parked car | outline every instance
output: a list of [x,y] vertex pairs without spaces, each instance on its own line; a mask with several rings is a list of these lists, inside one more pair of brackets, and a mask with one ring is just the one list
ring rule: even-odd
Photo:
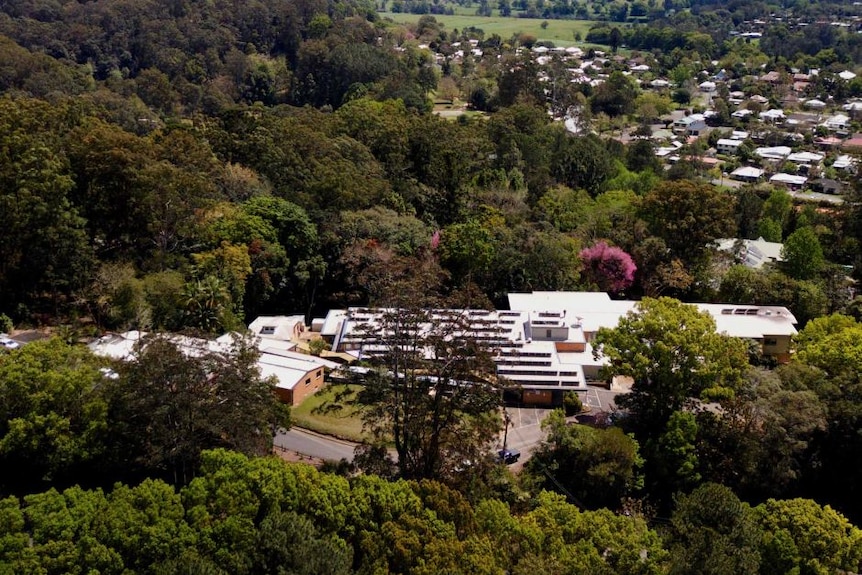
[[503,449],[498,452],[498,460],[508,465],[512,464],[518,461],[521,455],[518,450],[510,449]]
[[4,348],[8,350],[13,350],[17,349],[21,347],[20,343],[8,337],[8,335],[0,334],[0,348]]

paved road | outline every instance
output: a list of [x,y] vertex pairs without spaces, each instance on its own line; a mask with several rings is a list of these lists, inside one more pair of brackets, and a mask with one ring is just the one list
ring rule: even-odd
[[331,460],[338,461],[343,458],[352,462],[355,444],[353,443],[318,434],[299,428],[294,427],[285,432],[281,431],[277,433],[274,442],[276,447],[324,460]]

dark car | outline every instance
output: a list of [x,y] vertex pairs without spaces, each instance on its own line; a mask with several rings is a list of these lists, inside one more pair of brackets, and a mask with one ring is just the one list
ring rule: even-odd
[[499,451],[498,452],[498,460],[508,465],[517,462],[519,459],[521,454],[518,450],[508,449],[504,449]]

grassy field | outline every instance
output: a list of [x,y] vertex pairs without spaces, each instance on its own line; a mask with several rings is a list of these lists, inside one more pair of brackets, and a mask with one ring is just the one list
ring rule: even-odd
[[328,386],[306,399],[298,406],[292,409],[291,415],[295,425],[320,433],[325,434],[352,441],[360,441],[362,437],[362,421],[354,411],[349,408],[338,411],[326,411],[325,406],[333,401],[335,393],[332,387]]
[[[532,35],[540,41],[550,41],[559,46],[566,46],[575,45],[575,33],[579,32],[583,39],[594,22],[582,20],[550,20],[495,16],[483,17],[472,15],[457,15],[434,15],[438,22],[444,25],[447,30],[461,30],[472,26],[485,32],[486,37],[495,33],[505,40],[517,34],[522,33]],[[389,18],[396,22],[405,24],[418,22],[420,15],[400,13],[380,12],[380,17]],[[546,21],[548,25],[544,30],[540,25]]]

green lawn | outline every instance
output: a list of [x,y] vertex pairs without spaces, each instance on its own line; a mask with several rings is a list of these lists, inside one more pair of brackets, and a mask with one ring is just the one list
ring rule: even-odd
[[[486,37],[495,33],[505,40],[511,38],[514,34],[524,33],[532,35],[541,41],[552,41],[555,45],[564,47],[576,44],[575,39],[575,33],[580,31],[581,37],[586,37],[587,32],[594,22],[582,20],[550,20],[509,17],[504,17],[497,15],[489,17],[455,14],[457,15],[434,15],[438,22],[444,25],[447,30],[461,30],[472,26],[484,31]],[[398,23],[417,23],[421,15],[401,13],[382,12],[378,14],[384,18],[389,18]],[[547,21],[547,28],[543,29],[541,23]]]
[[[354,410],[348,407],[338,410],[326,409],[332,404],[335,397],[335,389],[342,390],[341,385],[335,387],[327,386],[314,395],[305,399],[299,406],[292,408],[291,415],[295,425],[320,433],[352,441],[362,441],[362,421]],[[358,386],[351,386],[354,393]]]

